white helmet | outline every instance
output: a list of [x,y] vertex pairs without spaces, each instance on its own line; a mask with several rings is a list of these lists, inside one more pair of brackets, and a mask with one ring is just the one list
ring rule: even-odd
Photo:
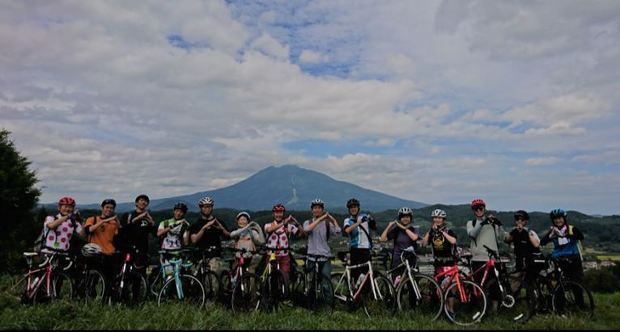
[[409,216],[413,217],[413,211],[408,207],[403,207],[399,209],[398,214],[399,218],[400,218],[405,215],[411,215]]
[[444,210],[438,209],[434,209],[436,210],[432,211],[431,215],[432,219],[434,217],[440,217],[445,219],[447,216],[446,212]]
[[318,205],[322,207],[323,209],[324,207],[324,203],[321,199],[317,198],[314,198],[316,199],[312,200],[311,204],[311,208],[315,206],[316,205]]
[[82,247],[81,251],[83,256],[86,257],[92,257],[100,255],[102,252],[101,248],[98,244],[92,243],[87,243]]
[[212,198],[208,197],[204,197],[200,199],[198,203],[199,207],[202,207],[204,205],[209,205],[213,206],[214,204],[214,200]]

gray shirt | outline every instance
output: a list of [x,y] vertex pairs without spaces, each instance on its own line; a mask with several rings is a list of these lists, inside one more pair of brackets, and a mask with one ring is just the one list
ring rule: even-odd
[[485,245],[498,253],[498,241],[503,241],[506,236],[508,235],[502,227],[489,224],[482,225],[482,220],[476,220],[475,226],[472,220],[469,220],[466,227],[468,235],[471,239],[470,248],[472,255],[472,261],[487,261],[489,257],[487,251],[484,247]]
[[[306,233],[308,233],[308,254],[328,256],[331,256],[331,250],[327,241],[327,230],[325,224],[330,222],[328,220],[324,220],[317,225],[313,230],[310,230],[309,227],[313,220],[306,220],[303,225],[303,228]],[[330,238],[334,235],[341,232],[341,228],[338,226],[331,223],[329,224],[330,231]]]

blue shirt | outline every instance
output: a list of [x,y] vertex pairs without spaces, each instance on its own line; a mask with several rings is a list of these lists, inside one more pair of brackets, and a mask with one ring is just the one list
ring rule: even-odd
[[[370,231],[368,221],[366,220],[359,225],[349,233],[350,239],[350,248],[370,249],[370,242],[367,234],[370,235]],[[352,216],[350,216],[344,220],[344,228],[345,228],[354,224],[357,222],[356,218]],[[365,218],[368,216],[365,214],[360,214],[357,218]],[[359,228],[364,228],[365,232]]]

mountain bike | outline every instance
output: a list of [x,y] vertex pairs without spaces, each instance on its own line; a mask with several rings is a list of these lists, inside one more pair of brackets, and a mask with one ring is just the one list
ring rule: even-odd
[[148,295],[148,289],[147,282],[143,275],[137,271],[139,267],[136,266],[135,257],[140,254],[139,249],[133,244],[130,249],[122,255],[123,257],[123,263],[118,274],[114,278],[112,282],[110,296],[110,303],[123,303],[129,305],[138,305],[144,303]]
[[81,299],[87,302],[99,303],[103,303],[106,295],[108,284],[102,272],[96,268],[91,267],[91,263],[94,266],[101,266],[101,263],[98,264],[94,261],[102,257],[85,257],[80,254],[71,255],[73,262],[72,269],[69,270],[68,273],[73,281],[74,298]]
[[246,264],[246,259],[251,261],[251,255],[257,252],[251,251],[242,248],[233,250],[236,254],[236,263],[234,268],[230,271],[223,271],[221,277],[223,294],[227,298],[233,312],[248,312],[258,309],[260,294],[259,288],[260,284],[257,276],[253,273],[247,271]]
[[[441,286],[430,276],[419,273],[417,266],[417,260],[415,266],[411,266],[409,259],[416,255],[412,246],[401,252],[401,263],[396,267],[387,271],[388,280],[392,281],[396,292],[397,308],[402,312],[432,316],[432,320],[436,320],[441,314],[443,310],[444,300]],[[398,275],[394,275],[398,269],[403,271]]]
[[279,310],[285,301],[289,299],[289,286],[285,279],[277,258],[277,253],[282,249],[270,248],[265,248],[271,251],[268,255],[268,261],[263,272],[259,275],[260,288],[259,286],[260,296],[258,304],[258,308],[266,312],[270,312]]
[[[350,256],[347,254],[343,259],[340,254],[338,257],[343,263],[345,267],[345,272],[332,273],[331,280],[333,285],[335,302],[344,305],[350,310],[355,310],[362,306],[367,317],[378,317],[393,314],[395,309],[396,295],[391,282],[383,276],[377,274],[373,270],[372,260],[360,264],[354,265],[350,265]],[[367,273],[360,275],[357,282],[351,280],[351,270],[367,268]]]
[[[179,250],[162,250],[158,252],[162,255],[174,255],[162,261],[162,269],[166,274],[166,280],[159,292],[157,301],[159,306],[171,303],[188,303],[199,308],[204,305],[206,296],[204,287],[201,281],[187,271],[192,268],[192,262],[185,263],[182,254],[189,252],[185,249]],[[165,272],[171,272],[171,275]]]
[[204,249],[197,249],[199,258],[193,266],[192,273],[195,277],[202,281],[205,291],[207,304],[210,303],[214,303],[221,295],[221,284],[220,277],[213,271],[209,268],[209,263],[215,256],[214,255],[219,248],[215,246],[211,246]]
[[301,272],[298,272],[291,287],[291,291],[298,303],[312,311],[330,314],[333,312],[334,304],[334,290],[330,279],[324,278],[320,271],[323,264],[334,257],[327,256],[304,253],[295,256],[304,259],[305,263]]

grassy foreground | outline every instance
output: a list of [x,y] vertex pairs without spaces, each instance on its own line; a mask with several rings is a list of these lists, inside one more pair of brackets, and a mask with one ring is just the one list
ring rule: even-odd
[[[460,329],[442,317],[434,322],[430,322],[428,317],[397,314],[391,317],[366,318],[362,311],[354,312],[336,312],[330,316],[321,316],[300,308],[289,308],[278,314],[253,313],[242,315],[235,315],[230,311],[218,305],[202,310],[182,305],[159,307],[151,302],[139,308],[128,308],[122,305],[112,306],[104,306],[100,304],[87,304],[77,301],[58,302],[51,304],[34,306],[21,304],[6,292],[5,287],[0,293],[0,329],[124,329],[276,329],[280,330],[297,329],[335,329],[339,330],[348,329],[368,330],[373,329]],[[469,329],[578,329],[582,330],[599,329],[620,329],[620,293],[612,294],[595,294],[595,316],[587,321],[561,318],[555,315],[537,316],[525,324],[513,324],[508,316],[485,317],[482,323]]]

